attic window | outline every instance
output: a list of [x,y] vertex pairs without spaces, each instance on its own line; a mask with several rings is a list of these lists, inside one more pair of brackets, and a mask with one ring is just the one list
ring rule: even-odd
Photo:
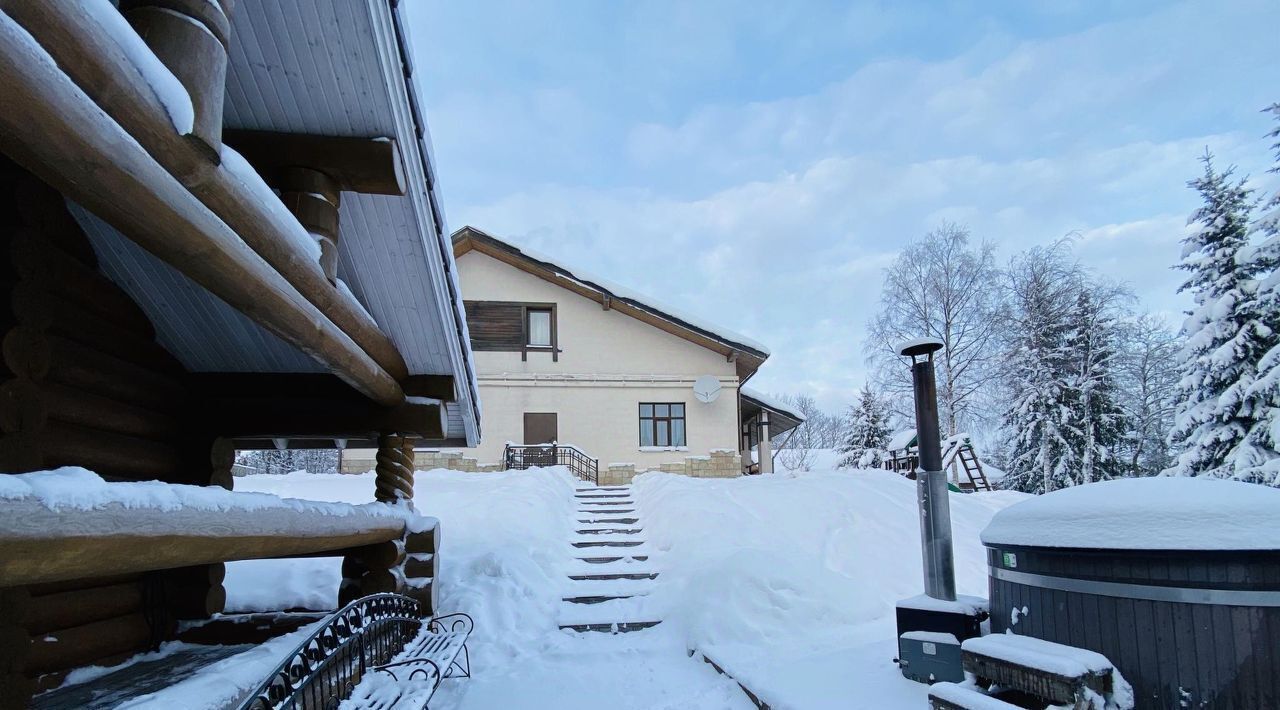
[[526,308],[526,346],[538,348],[542,347],[549,348],[553,345],[552,330],[552,311],[548,308]]

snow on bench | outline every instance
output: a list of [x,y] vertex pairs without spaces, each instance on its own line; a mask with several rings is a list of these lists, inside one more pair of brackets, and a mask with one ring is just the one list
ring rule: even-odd
[[962,643],[962,662],[965,670],[983,681],[990,681],[1003,688],[1016,689],[1057,704],[1072,704],[1078,708],[1131,707],[1132,694],[1128,685],[1105,656],[1095,652],[1030,637],[1011,634],[993,634],[984,637],[968,639]]
[[947,682],[940,682],[931,686],[929,690],[929,701],[931,710],[1018,710],[1016,706],[994,697],[987,695],[971,686]]
[[352,710],[392,710],[396,708],[424,708],[444,678],[470,677],[469,653],[465,644],[475,625],[471,617],[461,612],[432,619],[412,641],[389,663],[374,667],[375,672],[364,678],[343,706]]

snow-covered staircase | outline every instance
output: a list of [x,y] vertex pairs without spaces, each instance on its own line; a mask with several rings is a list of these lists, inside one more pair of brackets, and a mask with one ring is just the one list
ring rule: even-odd
[[570,541],[573,557],[559,615],[559,628],[583,632],[626,632],[652,627],[661,622],[649,608],[648,596],[659,573],[653,563],[653,552],[643,537],[643,529],[630,486],[606,487],[583,485],[575,490],[577,504],[575,531]]

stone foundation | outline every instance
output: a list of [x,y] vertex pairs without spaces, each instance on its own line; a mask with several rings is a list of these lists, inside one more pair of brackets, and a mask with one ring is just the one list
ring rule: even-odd
[[[730,450],[714,450],[705,456],[688,456],[681,462],[668,462],[660,464],[656,470],[668,473],[707,478],[727,478],[741,475],[741,460],[738,452]],[[495,472],[503,470],[500,463],[479,463],[477,459],[465,456],[459,451],[415,451],[415,469],[420,470],[444,469],[466,472]],[[599,485],[606,486],[628,485],[637,474],[649,469],[637,470],[636,464],[628,463],[601,464],[598,477]],[[340,473],[363,473],[373,468],[373,461],[355,457],[344,457]]]

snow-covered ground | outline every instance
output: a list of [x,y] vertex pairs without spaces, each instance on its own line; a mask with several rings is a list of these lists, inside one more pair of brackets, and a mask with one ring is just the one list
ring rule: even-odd
[[[664,621],[654,629],[613,636],[559,631],[555,611],[565,591],[574,518],[573,479],[562,469],[492,474],[418,472],[415,483],[417,509],[441,520],[441,604],[444,611],[464,611],[475,617],[471,680],[447,680],[431,706],[458,709],[502,707],[749,708],[737,687],[686,654],[693,648],[711,657],[776,708],[884,708],[925,706],[926,687],[903,679],[895,666],[894,602],[921,592],[921,565],[914,483],[883,471],[831,470],[734,479],[696,479],[653,472],[638,477],[633,489],[659,574],[648,603]],[[239,608],[299,606],[337,597],[337,560],[234,562],[228,569],[228,605]],[[959,592],[985,596],[985,562],[978,534],[996,511],[1026,496],[998,492],[951,496]],[[237,489],[332,501],[363,502],[373,495],[372,476],[294,474],[237,478]]]

